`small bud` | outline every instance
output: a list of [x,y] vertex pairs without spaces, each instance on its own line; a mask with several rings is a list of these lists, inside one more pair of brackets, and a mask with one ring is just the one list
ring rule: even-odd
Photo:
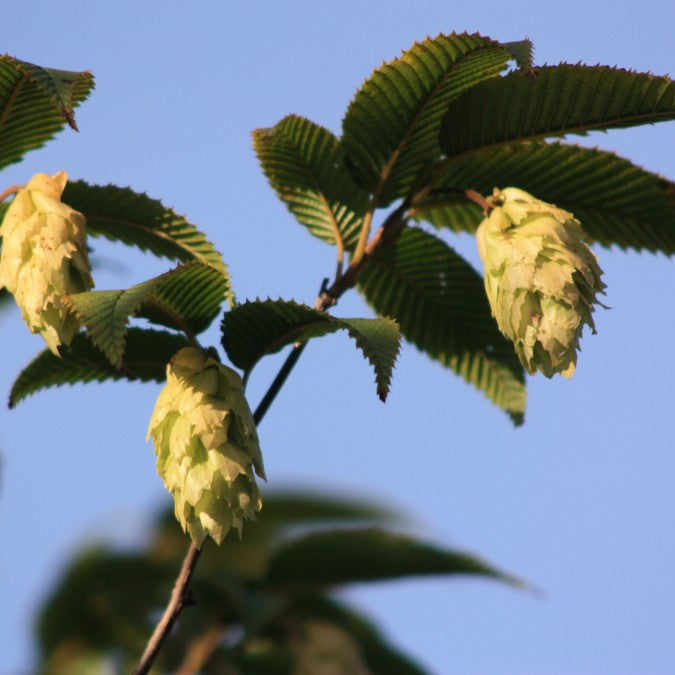
[[59,344],[68,345],[80,327],[79,321],[62,301],[64,294],[84,292],[93,287],[85,241],[85,217],[60,200],[67,181],[67,172],[61,171],[53,176],[37,173],[18,193],[10,205],[0,228],[2,247],[0,255],[0,287],[5,286],[13,295],[31,332],[41,334],[52,352],[57,355]]
[[549,378],[558,372],[568,379],[575,370],[580,337],[585,323],[596,333],[592,315],[597,294],[604,292],[605,285],[601,280],[602,272],[592,252],[585,243],[580,223],[568,212],[546,203],[519,189],[506,188],[500,191],[496,189],[492,200],[495,206],[488,217],[481,223],[476,234],[479,252],[484,264],[486,290],[492,312],[502,333],[513,342],[521,363],[530,374],[540,371]]
[[157,461],[157,470],[174,499],[176,518],[190,535],[195,545],[200,547],[206,537],[211,536],[219,545],[232,527],[241,532],[244,517],[254,519],[262,504],[254,473],[264,478],[263,462],[254,421],[243,391],[243,383],[238,374],[197,348],[187,347],[176,353],[167,367],[167,381],[157,400],[148,428],[148,438],[153,437]]

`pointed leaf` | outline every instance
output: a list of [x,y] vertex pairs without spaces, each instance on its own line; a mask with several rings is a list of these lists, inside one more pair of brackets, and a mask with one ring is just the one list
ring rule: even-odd
[[496,569],[467,553],[437,548],[407,536],[394,534],[378,529],[360,529],[332,530],[311,533],[292,540],[279,548],[272,556],[266,582],[273,586],[314,587],[328,587],[340,584],[398,578],[407,576],[461,574],[481,575],[517,586],[524,585],[521,581]]
[[561,64],[557,66],[541,67],[524,72],[516,71],[504,77],[484,82],[464,93],[450,104],[441,126],[440,143],[444,153],[450,158],[482,148],[491,148],[516,141],[541,139],[573,133],[583,135],[592,130],[616,128],[675,119],[675,82],[667,78],[610,67]]
[[347,111],[343,124],[343,144],[348,157],[348,165],[361,185],[374,195],[375,203],[384,207],[398,198],[404,198],[424,166],[440,157],[438,134],[442,117],[450,101],[486,78],[493,78],[503,71],[516,52],[525,59],[530,46],[528,42],[512,45],[503,45],[479,35],[452,34],[443,35],[417,43],[398,58],[376,70],[357,92]]
[[90,185],[83,181],[69,181],[63,194],[63,201],[84,214],[87,220],[87,232],[93,236],[101,236],[149,251],[156,255],[187,263],[192,260],[198,260],[215,268],[229,281],[227,269],[220,254],[206,237],[184,218],[162,204],[144,194],[137,193],[128,188],[121,188],[113,185],[103,186]]
[[27,151],[41,147],[68,123],[73,129],[78,130],[74,120],[74,109],[87,98],[94,85],[94,79],[90,72],[73,72],[44,68],[3,54],[0,58],[0,169],[21,159]]
[[128,320],[133,315],[142,316],[162,325],[181,330],[191,336],[206,329],[219,312],[222,301],[229,293],[228,280],[214,268],[197,260],[124,290],[93,291],[70,295],[65,300],[88,330],[88,336],[108,357],[113,364],[120,368],[122,364]]
[[473,268],[441,240],[416,228],[406,228],[395,244],[385,247],[365,264],[359,280],[359,287],[378,314],[395,317],[400,325],[403,336],[424,352],[461,376],[480,390],[497,405],[508,413],[516,425],[523,422],[525,403],[524,373],[511,343],[502,336],[491,314],[482,279]]
[[376,319],[338,319],[328,314],[294,302],[266,300],[245,303],[236,307],[225,315],[222,324],[222,343],[231,362],[248,374],[260,358],[267,354],[278,352],[283,346],[346,329],[375,370],[378,396],[384,401],[388,393],[392,370],[398,353],[400,336],[396,322],[388,318]]
[[18,402],[37,391],[50,387],[83,382],[126,379],[133,380],[164,382],[166,374],[166,365],[174,354],[180,349],[188,345],[188,340],[183,336],[161,331],[130,328],[127,334],[125,356],[122,371],[113,366],[103,353],[94,346],[84,333],[77,334],[70,347],[61,349],[62,358],[57,357],[49,350],[44,350],[21,372],[12,387],[9,398],[9,408],[14,407]]
[[482,209],[457,195],[457,190],[470,188],[488,197],[494,188],[517,187],[573,213],[581,222],[589,240],[608,246],[614,244],[622,248],[646,249],[671,254],[675,252],[675,184],[647,171],[609,152],[558,143],[524,143],[461,156],[450,162],[447,170],[435,193],[414,211],[415,217],[455,230],[474,231],[483,219]]
[[259,129],[253,132],[254,147],[264,172],[272,186],[301,224],[305,225],[313,235],[331,244],[342,242],[347,249],[357,242],[362,222],[362,214],[366,212],[369,196],[356,184],[344,165],[344,155],[337,138],[329,131],[302,117],[291,115],[286,117],[271,129]]

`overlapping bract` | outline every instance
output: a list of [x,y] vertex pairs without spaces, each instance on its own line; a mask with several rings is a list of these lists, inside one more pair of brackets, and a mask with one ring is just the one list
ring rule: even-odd
[[596,333],[592,315],[597,296],[605,287],[601,280],[602,272],[593,254],[583,240],[584,236],[580,223],[568,212],[546,203],[519,189],[495,190],[493,201],[495,207],[479,227],[476,234],[479,252],[485,266],[485,287],[492,311],[502,333],[513,342],[521,362],[530,374],[540,371],[549,378],[558,372],[568,379],[575,370],[580,337],[585,323]]
[[206,537],[211,536],[219,545],[233,526],[241,533],[244,518],[254,518],[262,503],[254,474],[264,478],[263,462],[253,417],[243,393],[243,384],[238,374],[196,348],[186,347],[176,353],[167,367],[167,383],[158,398],[149,424],[148,438],[153,437],[157,459],[157,470],[174,499],[176,517],[197,546],[201,546]]
[[2,245],[0,260],[0,286],[5,286],[14,296],[26,323],[32,332],[41,334],[52,352],[57,355],[59,344],[68,345],[80,327],[79,321],[62,301],[64,294],[84,292],[93,287],[85,241],[85,219],[83,215],[60,200],[67,181],[67,172],[61,171],[53,176],[38,173],[18,193],[9,207],[1,227]]

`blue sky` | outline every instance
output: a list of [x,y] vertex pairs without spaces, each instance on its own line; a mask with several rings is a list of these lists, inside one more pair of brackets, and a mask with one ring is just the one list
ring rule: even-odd
[[[371,370],[343,335],[313,341],[260,429],[269,487],[298,485],[383,500],[411,514],[417,534],[440,544],[467,549],[541,587],[543,596],[527,595],[490,582],[460,579],[419,580],[351,588],[345,597],[371,616],[390,638],[435,673],[668,673],[674,670],[675,462],[673,451],[673,282],[673,265],[662,256],[596,249],[606,279],[609,310],[596,313],[597,336],[585,335],[577,371],[571,380],[530,378],[526,426],[516,429],[478,393],[407,345],[402,351],[386,406],[375,397]],[[271,126],[288,113],[302,114],[338,133],[342,116],[356,88],[376,66],[428,35],[468,29],[506,42],[528,36],[535,44],[535,63],[579,62],[609,64],[662,74],[675,72],[672,32],[675,10],[671,3],[403,2],[194,2],[111,2],[20,3],[6,18],[0,50],[42,65],[75,70],[90,69],[98,79],[95,92],[77,113],[80,134],[68,131],[3,174],[2,186],[25,182],[35,173],[66,169],[71,177],[132,187],[173,206],[209,235],[228,263],[239,299],[272,296],[312,303],[321,279],[333,270],[333,251],[298,226],[267,185],[251,149],[251,129]],[[101,540],[139,542],[152,515],[169,500],[156,473],[152,447],[143,441],[158,385],[104,384],[50,390],[0,414],[0,525],[4,546],[1,565],[0,674],[27,672],[32,661],[31,627],[36,607],[76,548]],[[671,179],[675,176],[675,124],[590,135],[582,142],[615,152]],[[95,241],[98,289],[128,286],[169,268],[169,264]],[[0,314],[4,349],[0,377],[5,393],[18,372],[42,347],[13,310]],[[252,376],[247,394],[255,406],[281,361],[276,356],[265,361]],[[334,310],[337,316],[370,315],[354,292]],[[469,235],[447,239],[476,264],[475,242]]]

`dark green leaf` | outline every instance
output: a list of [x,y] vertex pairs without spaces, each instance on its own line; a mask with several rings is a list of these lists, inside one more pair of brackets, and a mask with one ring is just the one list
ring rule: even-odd
[[397,199],[405,197],[425,165],[440,158],[441,150],[437,140],[442,117],[450,101],[485,79],[493,78],[503,71],[516,52],[525,59],[530,46],[528,42],[506,46],[477,34],[443,35],[417,43],[398,58],[378,68],[359,89],[349,107],[343,122],[343,144],[348,157],[348,165],[361,185],[373,194],[376,205],[385,206]]
[[226,313],[222,323],[222,344],[231,362],[248,374],[260,358],[267,354],[273,353],[290,344],[325,335],[344,328],[353,339],[375,370],[378,396],[384,401],[388,393],[392,370],[398,353],[400,338],[398,326],[392,319],[341,319],[294,302],[266,300],[245,303]]
[[38,630],[41,650],[44,656],[49,656],[59,647],[69,644],[88,650],[104,650],[112,647],[123,648],[129,653],[141,653],[147,637],[149,622],[148,612],[156,607],[161,607],[170,591],[174,570],[138,554],[116,554],[92,551],[82,555],[74,563],[46,603],[39,617]]
[[358,644],[361,653],[371,672],[392,675],[425,675],[426,672],[406,655],[392,647],[369,620],[346,606],[326,596],[312,594],[297,596],[289,612],[306,622],[317,621],[328,622],[345,630]]
[[378,529],[358,529],[334,530],[310,533],[288,542],[272,555],[266,581],[273,586],[289,586],[302,588],[329,587],[340,584],[389,579],[411,576],[460,574],[481,575],[518,586],[524,585],[519,580],[496,569],[467,553],[441,549],[403,535],[389,533]]
[[94,85],[94,79],[90,72],[73,72],[44,68],[3,54],[0,58],[0,169],[21,159],[27,151],[41,147],[68,123],[72,128],[77,129],[74,118],[74,108],[87,98]]
[[546,202],[552,203],[573,213],[581,221],[589,240],[602,244],[675,253],[675,184],[646,171],[611,153],[557,143],[525,143],[505,146],[490,151],[470,153],[449,162],[447,171],[426,203],[415,209],[415,217],[455,230],[474,231],[483,219],[482,209],[457,194],[462,190],[470,188],[488,197],[494,188],[518,187]]
[[608,67],[562,64],[558,66],[542,67],[523,72],[518,71],[501,78],[491,79],[468,90],[450,104],[441,126],[440,143],[445,155],[450,158],[475,150],[489,148],[524,140],[533,140],[573,133],[582,135],[592,130],[631,126],[675,119],[675,82],[666,77],[660,77]]
[[291,115],[286,117],[271,129],[259,129],[253,132],[254,147],[265,174],[279,197],[300,222],[315,236],[331,244],[335,244],[340,241],[347,248],[356,243],[369,199],[368,195],[358,187],[344,165],[344,155],[337,138],[329,131],[302,117]]
[[104,187],[90,185],[82,180],[67,183],[62,200],[85,215],[87,222],[87,231],[92,236],[101,236],[149,251],[156,255],[187,263],[192,260],[198,260],[215,268],[229,281],[229,276],[221,256],[203,234],[185,219],[158,201],[130,189],[109,185]]
[[20,373],[11,390],[8,405],[13,408],[18,402],[39,390],[54,386],[84,382],[124,379],[162,382],[165,378],[166,365],[174,354],[180,349],[188,345],[188,340],[183,336],[160,331],[131,328],[127,334],[123,368],[119,370],[94,346],[84,333],[77,334],[69,348],[61,348],[61,359],[48,350],[43,351]]
[[462,376],[508,413],[516,424],[522,424],[525,406],[524,373],[512,344],[501,335],[491,314],[482,279],[473,268],[441,240],[416,228],[406,228],[395,244],[382,249],[366,263],[359,279],[359,286],[368,301],[379,314],[395,317],[405,338],[429,355]]
[[211,266],[197,261],[193,262],[124,290],[85,292],[68,296],[67,302],[81,321],[88,329],[88,336],[108,357],[113,365],[120,367],[123,359],[128,319],[133,315],[143,316],[163,325],[181,330],[191,336],[206,329],[219,312],[223,298],[230,296],[228,279]]

